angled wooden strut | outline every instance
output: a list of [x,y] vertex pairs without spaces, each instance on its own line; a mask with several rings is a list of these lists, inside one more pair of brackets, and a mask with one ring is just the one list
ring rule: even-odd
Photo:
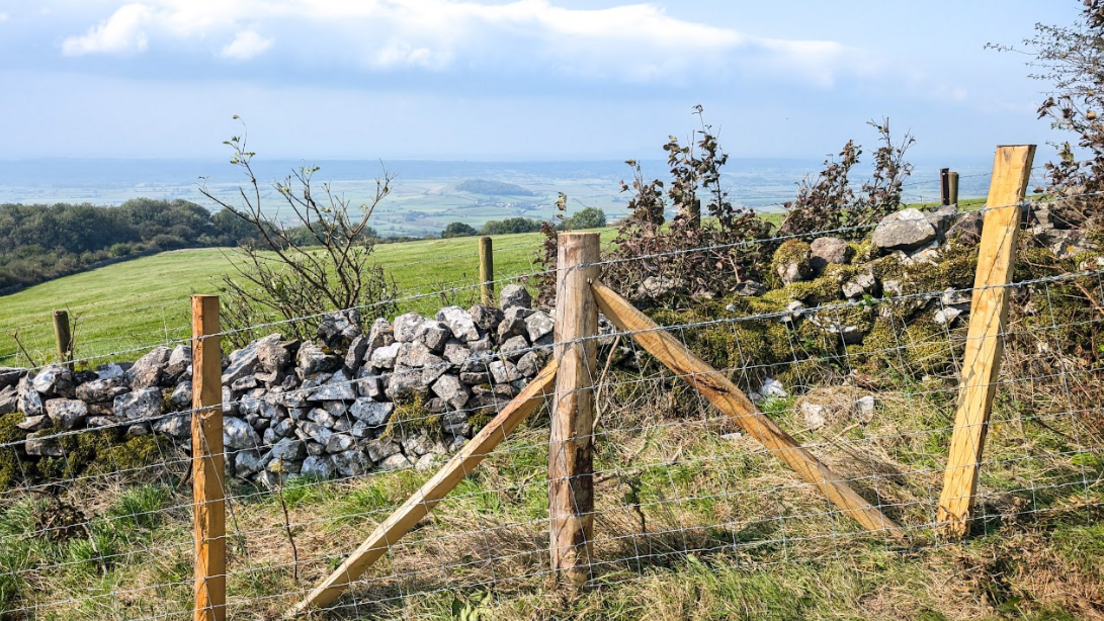
[[428,481],[383,522],[374,531],[340,566],[305,598],[288,612],[291,617],[312,608],[324,607],[332,602],[406,534],[470,473],[526,418],[538,409],[546,397],[553,393],[558,364],[553,360],[468,443]]
[[853,490],[849,485],[800,445],[771,419],[766,416],[722,373],[713,368],[614,291],[599,281],[593,281],[592,290],[600,309],[613,324],[627,332],[647,351],[689,383],[716,407],[734,420],[744,430],[791,467],[804,479],[815,486],[834,504],[868,530],[887,532],[897,538],[904,538],[904,533],[897,525]]
[[957,537],[966,536],[976,494],[979,470],[1003,352],[1003,337],[1012,290],[1007,286],[1012,281],[1019,223],[1036,147],[1032,145],[1002,146],[997,149],[980,244],[962,372],[962,385],[939,503],[937,520],[945,534]]

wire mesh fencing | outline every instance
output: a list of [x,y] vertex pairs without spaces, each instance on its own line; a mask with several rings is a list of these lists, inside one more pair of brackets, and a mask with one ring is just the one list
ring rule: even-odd
[[[191,355],[172,356],[195,342],[182,338],[132,353],[165,358],[154,380],[139,365],[88,370],[119,355],[83,358],[69,374],[55,366],[37,368],[31,382],[42,403],[23,398],[23,420],[5,419],[0,431],[0,603],[7,618],[184,619],[195,615],[196,514],[194,442],[221,447],[218,497],[225,504],[225,530],[214,537],[225,550],[226,611],[229,618],[276,618],[295,610],[322,618],[454,618],[460,596],[486,592],[500,599],[534,603],[562,582],[550,536],[550,428],[566,397],[584,395],[594,403],[587,431],[572,437],[592,447],[563,478],[572,489],[589,491],[594,506],[574,506],[587,538],[577,542],[584,589],[601,592],[693,566],[751,569],[851,559],[875,551],[902,556],[958,544],[938,516],[962,394],[980,381],[963,373],[972,336],[978,294],[1000,290],[1010,303],[996,335],[1005,347],[998,374],[984,383],[995,391],[968,527],[980,538],[1016,523],[1044,523],[1055,516],[1094,523],[1104,498],[1104,438],[1100,322],[1104,320],[1104,267],[1088,259],[1073,272],[1035,263],[1029,249],[1010,284],[943,286],[975,279],[977,249],[890,259],[872,268],[877,283],[862,287],[863,270],[839,268],[818,278],[861,290],[822,296],[815,286],[779,287],[776,293],[702,300],[684,308],[655,305],[641,313],[657,325],[634,324],[605,315],[596,333],[567,339],[529,330],[533,310],[506,312],[474,325],[470,338],[425,345],[432,336],[397,320],[373,335],[364,320],[366,345],[341,351],[261,337],[252,368],[239,374],[232,354],[217,378],[222,438],[197,437],[192,416],[212,409],[194,403]],[[581,382],[566,389],[552,379],[566,352],[586,343],[595,352]],[[871,527],[828,489],[849,489],[885,522]],[[728,390],[720,380],[733,384],[732,400],[750,402],[743,416],[719,408],[704,389]],[[814,458],[818,479],[792,466],[797,450]],[[257,337],[280,331],[284,320],[250,328]],[[656,353],[645,336],[665,334],[668,353]],[[667,359],[690,360],[690,353],[706,367],[672,368]],[[637,257],[642,273],[664,256]],[[631,259],[590,263],[599,272]],[[717,248],[689,248],[680,254],[712,254]],[[763,444],[767,436],[790,444]]]

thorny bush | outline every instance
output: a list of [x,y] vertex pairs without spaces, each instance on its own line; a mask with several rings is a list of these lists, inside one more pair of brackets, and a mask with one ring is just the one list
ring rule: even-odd
[[[632,192],[628,205],[629,215],[620,222],[617,235],[604,259],[615,261],[604,266],[602,277],[607,284],[639,302],[686,299],[705,299],[730,293],[743,282],[761,277],[764,248],[757,241],[769,236],[771,226],[749,208],[732,204],[721,182],[721,171],[728,159],[712,127],[701,120],[701,130],[695,130],[685,146],[673,135],[664,147],[670,169],[671,181],[645,180],[639,162],[627,160],[633,172],[632,184],[622,181],[622,192]],[[548,226],[546,243],[539,260],[547,269],[555,265],[554,227]],[[539,282],[541,302],[548,304],[554,295],[554,277]],[[702,119],[702,107],[697,105],[693,112]],[[616,261],[647,256],[645,261]],[[707,217],[703,219],[703,203]],[[675,215],[668,220],[669,211]]]
[[787,213],[778,233],[782,235],[800,235],[823,231],[836,231],[835,236],[847,239],[860,239],[868,233],[868,229],[886,216],[900,209],[903,183],[912,173],[914,167],[903,159],[916,140],[907,132],[900,143],[895,144],[891,135],[889,120],[868,122],[878,131],[881,145],[874,154],[874,173],[856,192],[850,184],[849,177],[853,167],[859,163],[862,150],[853,140],[848,141],[839,154],[837,159],[825,161],[823,170],[812,180],[806,179],[800,185],[795,200],[785,204]]

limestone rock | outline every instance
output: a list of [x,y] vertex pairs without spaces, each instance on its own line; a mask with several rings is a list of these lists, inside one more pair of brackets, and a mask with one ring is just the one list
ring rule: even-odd
[[0,415],[9,414],[18,411],[18,399],[19,401],[18,391],[14,385],[0,388]]
[[222,380],[223,386],[229,386],[243,377],[254,374],[258,370],[259,360],[259,350],[269,345],[278,344],[282,338],[280,334],[273,334],[254,341],[243,348],[232,352],[229,357],[229,364],[223,371]]
[[529,342],[525,336],[518,336],[509,338],[499,346],[499,354],[516,363],[520,358],[528,352],[530,348]]
[[330,349],[345,349],[361,332],[359,311],[355,309],[348,309],[328,313],[321,318],[316,333],[317,337]]
[[354,338],[348,346],[344,359],[345,367],[349,369],[354,373],[359,370],[364,361],[365,356],[369,350],[369,339],[365,336],[361,335]]
[[417,341],[410,343],[403,343],[400,348],[395,360],[396,366],[415,368],[421,368],[435,366],[448,368],[443,359],[433,353],[429,347],[423,343]]
[[173,349],[166,362],[164,370],[164,375],[174,380],[178,379],[183,376],[188,375],[192,364],[192,350],[190,346],[180,344]]
[[553,319],[548,313],[538,310],[525,319],[527,335],[530,342],[535,344],[544,337],[553,334],[555,325]]
[[822,237],[814,240],[810,245],[811,259],[811,266],[816,273],[822,273],[827,266],[833,264],[848,264],[853,254],[853,250],[844,240],[833,237]]
[[127,368],[117,363],[109,363],[98,366],[97,375],[99,379],[107,379],[125,377]]
[[224,446],[230,449],[239,449],[256,448],[261,446],[261,437],[249,424],[240,418],[234,417],[224,417],[223,422],[223,438]]
[[127,371],[127,378],[131,387],[135,390],[159,385],[164,370],[172,353],[168,347],[158,346],[137,360]]
[[516,365],[509,361],[495,360],[488,365],[495,382],[502,384],[512,382],[523,378],[517,370]]
[[522,336],[527,335],[528,331],[526,320],[534,311],[521,307],[510,307],[504,314],[504,316],[497,329],[498,341],[501,343],[515,336]]
[[441,309],[437,314],[437,320],[447,324],[453,336],[461,342],[467,342],[480,339],[481,334],[479,329],[472,317],[468,312],[457,306],[452,306]]
[[368,340],[369,348],[373,350],[376,348],[388,346],[395,342],[394,331],[390,323],[385,319],[381,318],[377,318],[370,328],[368,335]]
[[33,387],[31,376],[26,376],[20,380],[17,389],[17,404],[18,410],[23,412],[26,416],[35,416],[44,415],[45,411],[41,394]]
[[423,317],[417,313],[413,312],[409,312],[399,316],[395,319],[393,332],[394,338],[397,342],[404,343],[414,342],[417,329],[424,321]]
[[8,388],[17,385],[19,381],[28,372],[24,369],[8,367],[0,367],[0,389]]
[[40,431],[34,433],[27,437],[24,447],[27,454],[32,456],[53,457],[64,457],[65,451],[56,438],[50,437],[49,431]]
[[400,453],[401,449],[398,444],[391,440],[372,439],[366,443],[366,450],[370,459],[375,462],[381,462],[393,455]]
[[517,307],[528,309],[532,308],[532,300],[531,296],[525,287],[519,284],[511,284],[504,287],[500,293],[500,307],[503,311]]
[[88,403],[107,402],[113,401],[116,397],[129,391],[129,389],[126,384],[125,378],[121,377],[114,377],[112,378],[95,380],[81,384],[76,388],[75,393],[76,398]]
[[311,342],[302,343],[297,354],[297,366],[304,378],[315,374],[332,372],[341,366],[343,361],[339,358],[321,347]]
[[30,432],[38,431],[50,426],[51,422],[49,417],[44,415],[26,417],[22,422],[16,424],[16,427],[22,430]]
[[467,387],[463,385],[457,376],[449,375],[443,375],[432,384],[431,389],[434,393],[454,409],[458,410],[463,408],[467,403],[470,398],[471,394]]
[[482,305],[474,305],[469,309],[469,313],[476,326],[485,333],[497,333],[498,324],[501,322],[504,316],[502,311],[493,307]]
[[743,297],[751,297],[761,295],[767,291],[766,287],[760,283],[752,280],[747,280],[738,284],[733,292],[738,296]]
[[62,365],[49,365],[37,372],[32,379],[32,386],[37,392],[46,397],[66,397],[73,396],[74,384],[73,374],[68,368]]
[[70,430],[78,426],[88,416],[88,408],[84,401],[73,399],[51,399],[45,402],[45,407],[48,417],[60,428],[66,430]]
[[365,398],[358,398],[349,409],[350,415],[370,426],[377,427],[385,425],[394,408],[394,404],[390,402],[383,402]]
[[191,434],[190,419],[190,415],[174,415],[161,418],[152,423],[153,430],[158,433],[179,440],[189,438]]
[[430,320],[424,320],[415,331],[415,342],[425,345],[432,353],[437,354],[442,353],[445,345],[452,336],[451,330],[448,325],[440,321]]
[[329,380],[310,393],[308,399],[315,402],[320,401],[352,400],[356,398],[356,391],[354,386],[350,379],[342,369],[333,374]]
[[160,391],[156,388],[146,388],[117,396],[114,401],[114,412],[116,417],[122,420],[130,420],[147,419],[157,416],[161,413],[162,399]]
[[924,246],[937,239],[937,231],[932,219],[916,208],[907,208],[889,215],[882,219],[874,230],[872,241],[877,247],[890,250],[913,250]]
[[329,479],[334,477],[336,469],[332,461],[328,455],[310,455],[303,462],[299,474],[320,479]]
[[355,449],[351,449],[346,451],[334,454],[331,458],[339,476],[346,478],[360,476],[366,473],[371,469],[372,463],[362,451]]
[[389,345],[380,347],[374,350],[370,356],[370,362],[373,367],[379,369],[390,369],[394,367],[397,356],[403,343],[396,342]]

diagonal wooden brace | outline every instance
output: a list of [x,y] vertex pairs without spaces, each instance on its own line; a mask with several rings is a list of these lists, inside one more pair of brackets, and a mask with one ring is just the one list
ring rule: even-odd
[[613,324],[630,334],[647,351],[688,382],[716,407],[734,420],[744,430],[790,466],[805,480],[814,485],[834,504],[868,530],[887,532],[897,538],[904,538],[904,532],[880,511],[869,503],[756,407],[725,375],[713,368],[610,288],[596,280],[592,284],[592,291],[600,309]]
[[289,611],[289,618],[312,608],[324,607],[332,602],[406,534],[470,473],[526,418],[538,409],[546,396],[552,395],[558,366],[553,360],[509,403],[439,471],[390,516],[328,577],[307,596]]

